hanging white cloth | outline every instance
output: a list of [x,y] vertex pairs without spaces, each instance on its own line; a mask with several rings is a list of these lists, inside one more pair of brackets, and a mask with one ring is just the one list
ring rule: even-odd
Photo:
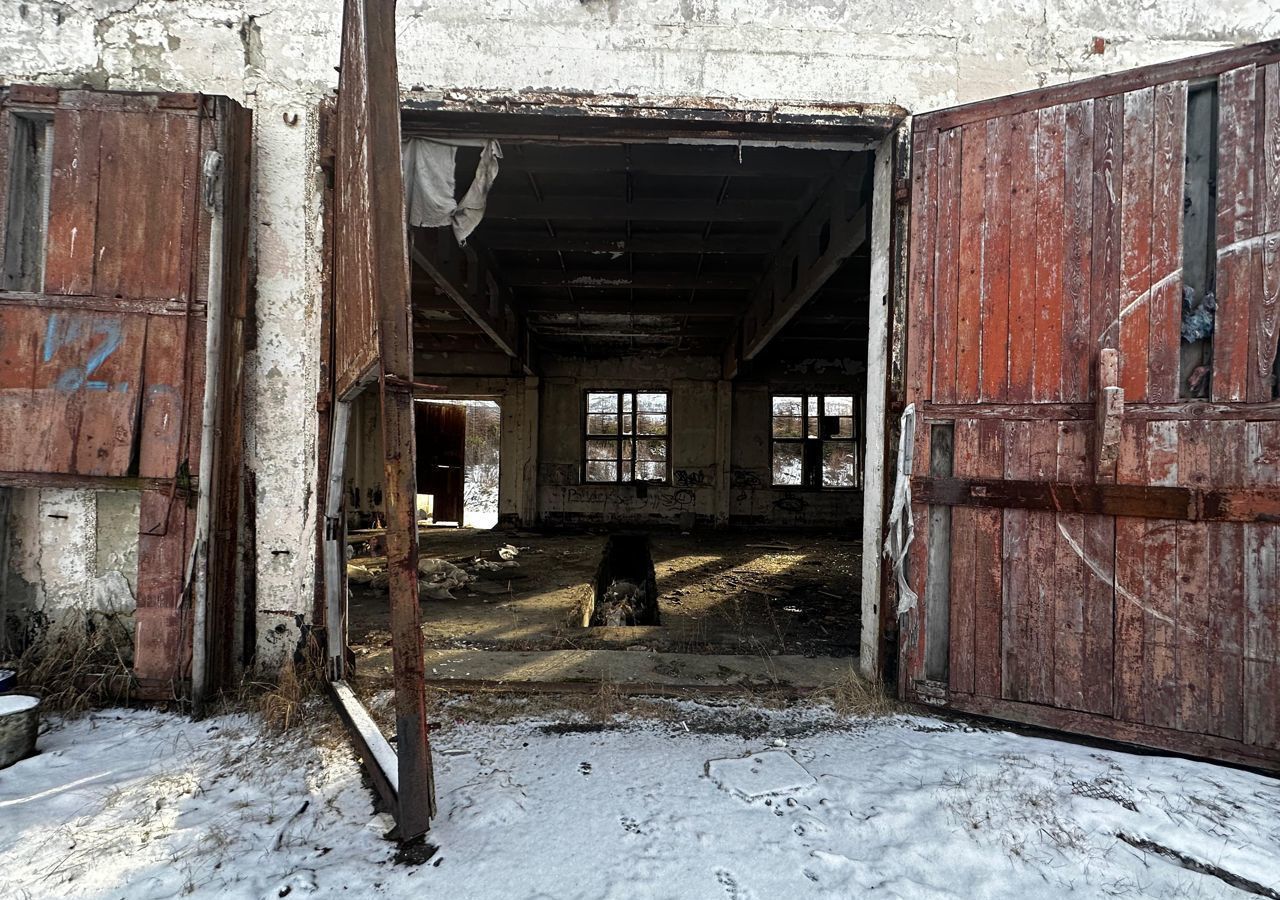
[[455,162],[458,143],[422,138],[410,138],[402,141],[402,171],[405,188],[408,224],[417,227],[451,227],[459,244],[463,245],[483,219],[488,195],[497,176],[502,152],[497,140],[485,141],[473,181],[460,201],[456,200]]
[[918,596],[907,582],[905,567],[906,557],[914,537],[914,524],[911,502],[910,480],[913,463],[915,416],[915,404],[909,404],[901,415],[896,478],[892,508],[883,550],[884,556],[891,560],[896,574],[899,596],[897,614],[901,615],[916,607]]

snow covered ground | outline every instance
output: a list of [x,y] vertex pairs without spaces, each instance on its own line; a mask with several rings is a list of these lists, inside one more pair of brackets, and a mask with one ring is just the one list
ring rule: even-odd
[[107,711],[55,726],[40,739],[41,754],[0,772],[0,897],[359,897],[471,898],[707,898],[713,900],[864,897],[1253,897],[1146,848],[1149,841],[1273,891],[1280,890],[1280,782],[1260,776],[1199,763],[1102,750],[918,717],[844,721],[825,709],[773,711],[672,702],[661,719],[565,724],[566,718],[530,715],[509,723],[447,722],[435,739],[440,815],[429,839],[440,849],[421,866],[397,864],[352,755],[340,740],[265,735],[255,719],[241,714],[193,723],[175,715],[148,711]]

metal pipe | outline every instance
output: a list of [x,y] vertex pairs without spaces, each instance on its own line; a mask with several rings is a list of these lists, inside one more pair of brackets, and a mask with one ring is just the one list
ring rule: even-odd
[[208,692],[208,569],[211,497],[216,450],[215,438],[219,423],[215,421],[222,368],[223,321],[224,316],[223,275],[224,212],[222,190],[223,160],[221,153],[209,150],[203,161],[203,201],[210,215],[209,258],[207,292],[205,382],[203,394],[199,476],[195,540],[188,579],[193,595],[192,700],[194,714],[200,715]]
[[342,518],[343,487],[352,401],[338,401],[334,408],[325,509],[324,567],[326,612],[327,651],[329,677],[337,682],[343,679],[345,667],[344,603],[342,569],[345,559],[345,524]]

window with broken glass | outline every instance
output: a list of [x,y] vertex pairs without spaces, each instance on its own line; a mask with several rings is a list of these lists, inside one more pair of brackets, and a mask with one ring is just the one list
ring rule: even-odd
[[584,427],[584,482],[632,482],[667,483],[669,479],[670,441],[669,414],[669,395],[665,392],[639,391],[587,391],[586,396],[586,411]]
[[857,402],[854,396],[846,394],[795,394],[772,397],[772,482],[773,486],[820,488],[856,488],[861,486],[861,474]]

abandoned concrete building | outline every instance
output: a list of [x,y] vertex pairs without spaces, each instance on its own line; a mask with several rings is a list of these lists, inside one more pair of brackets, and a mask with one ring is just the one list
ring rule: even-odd
[[[274,673],[309,646],[318,648],[374,778],[407,834],[422,833],[433,807],[423,696],[426,682],[580,684],[615,678],[641,689],[813,688],[854,666],[911,701],[1272,769],[1280,765],[1280,415],[1276,369],[1280,292],[1280,22],[1271,3],[912,3],[881,9],[807,3],[561,2],[492,3],[68,2],[7,4],[0,61],[0,635],[8,656],[50,631],[108,615],[129,623],[133,697],[202,700],[252,671]],[[397,750],[371,724],[357,697],[362,676],[395,684]]]

